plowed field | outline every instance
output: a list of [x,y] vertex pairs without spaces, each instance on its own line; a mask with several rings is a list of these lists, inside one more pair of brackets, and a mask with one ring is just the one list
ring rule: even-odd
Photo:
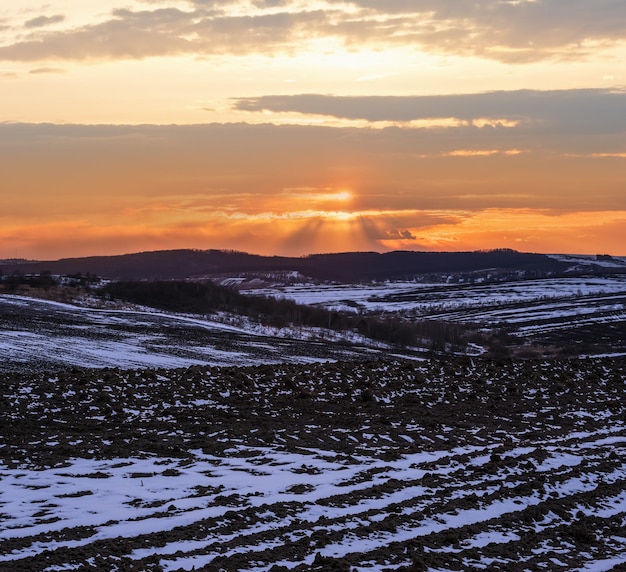
[[626,565],[626,359],[495,361],[453,358],[446,361],[417,362],[385,360],[320,364],[132,370],[75,368],[54,373],[2,374],[0,457],[0,570],[170,570],[495,570],[623,570]]

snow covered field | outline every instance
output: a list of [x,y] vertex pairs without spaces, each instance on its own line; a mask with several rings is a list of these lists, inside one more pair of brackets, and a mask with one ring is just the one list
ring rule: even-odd
[[396,282],[356,286],[336,285],[303,285],[289,286],[276,290],[261,290],[262,294],[286,297],[305,304],[315,304],[354,311],[382,313],[395,313],[413,320],[423,319],[475,325],[484,328],[506,328],[511,332],[540,345],[568,345],[585,347],[588,354],[626,353],[626,275],[601,277],[555,278],[472,285],[460,284],[424,284],[409,282]]
[[19,296],[0,295],[0,370],[31,369],[52,369],[65,366],[92,367],[115,366],[125,368],[148,367],[180,367],[197,364],[210,365],[249,365],[261,363],[302,362],[348,359],[380,353],[381,347],[366,339],[351,333],[344,335],[321,329],[278,329],[247,323],[237,326],[207,318],[162,313],[154,310],[102,310]]
[[[405,361],[351,333],[343,337],[326,330],[272,329],[248,323],[137,310],[101,310],[15,296],[0,296],[0,571],[258,571],[428,571],[625,570],[626,561],[626,357],[572,359],[492,360],[456,356],[426,361],[422,352],[404,352]],[[277,295],[363,311],[397,311],[404,316],[509,328],[536,341],[592,339],[604,353],[626,354],[626,280],[614,277],[548,280],[474,286],[403,283],[362,286],[287,286]]]
[[[252,323],[244,318],[220,316],[192,316],[168,314],[148,309],[107,310],[77,306],[13,295],[0,295],[0,370],[57,368],[67,365],[82,367],[180,367],[190,365],[242,365],[289,362],[304,363],[315,361],[350,359],[383,353],[389,349],[355,333],[309,328],[273,328]],[[302,304],[316,304],[355,312],[393,314],[415,321],[426,320],[460,324],[470,328],[497,330],[505,328],[529,347],[569,348],[570,353],[587,355],[626,354],[626,275],[601,277],[545,279],[476,285],[400,282],[358,285],[297,285],[256,291],[252,293],[290,298]],[[424,351],[403,351],[405,355],[423,357]]]
[[301,570],[619,570],[626,562],[626,383],[624,359],[494,362],[461,358],[444,362],[387,361],[222,368],[199,366],[175,370],[77,370],[51,374],[4,375],[2,399],[4,427],[0,448],[0,570],[252,570],[256,571]]
[[255,294],[288,298],[303,304],[341,305],[354,308],[358,307],[365,311],[405,312],[426,316],[444,309],[448,311],[456,310],[460,311],[479,308],[483,311],[509,304],[518,304],[562,298],[580,298],[591,295],[626,295],[626,276],[617,276],[542,279],[471,285],[463,284],[432,284],[413,282],[392,282],[357,285],[331,284],[285,286],[275,289],[252,290]]

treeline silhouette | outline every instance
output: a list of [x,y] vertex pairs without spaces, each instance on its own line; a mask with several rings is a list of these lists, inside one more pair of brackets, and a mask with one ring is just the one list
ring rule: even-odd
[[59,284],[58,278],[52,275],[50,271],[43,271],[37,274],[28,275],[18,274],[11,274],[3,275],[0,268],[0,283],[7,291],[13,291],[22,286],[29,286],[32,288],[38,288],[47,289]]
[[37,289],[47,290],[51,288],[59,286],[80,287],[87,289],[101,280],[98,276],[88,273],[84,274],[79,272],[62,276],[55,276],[48,270],[44,270],[38,273],[32,274],[15,273],[7,274],[3,274],[0,268],[0,285],[5,290],[10,292],[16,290],[21,286],[26,286]]
[[402,346],[426,346],[443,350],[447,344],[458,345],[463,342],[464,327],[458,324],[430,321],[411,322],[392,316],[375,316],[347,313],[313,306],[301,305],[289,299],[244,295],[232,288],[208,282],[168,281],[121,281],[108,283],[99,290],[102,296],[109,298],[169,311],[199,314],[226,312],[241,315],[261,324],[278,327],[290,326],[327,328],[338,331],[355,331],[374,340]]

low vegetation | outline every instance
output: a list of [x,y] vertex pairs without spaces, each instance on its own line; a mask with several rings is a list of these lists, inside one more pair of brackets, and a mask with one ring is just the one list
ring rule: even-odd
[[[166,311],[224,318],[247,321],[276,328],[316,328],[342,333],[357,333],[376,342],[408,348],[423,348],[438,354],[450,352],[479,353],[498,358],[514,357],[529,358],[543,356],[563,357],[585,355],[600,355],[623,351],[623,339],[620,309],[623,305],[623,295],[613,287],[604,294],[592,291],[573,295],[565,288],[566,295],[559,299],[553,295],[519,301],[498,298],[498,286],[487,306],[476,297],[476,287],[459,286],[459,291],[469,287],[467,306],[459,306],[455,291],[442,293],[443,289],[419,289],[414,292],[390,294],[385,297],[394,311],[353,303],[354,312],[325,307],[321,304],[300,303],[292,298],[244,294],[237,289],[205,280],[121,281],[105,282],[96,275],[80,272],[59,276],[45,270],[37,274],[0,274],[0,293],[17,294],[69,303],[107,304],[113,302],[130,303]],[[522,316],[511,323],[497,318],[504,312],[508,315],[515,311]],[[544,304],[555,306],[554,319],[542,315]],[[551,327],[551,321],[568,320],[567,327]],[[405,309],[414,306],[429,309],[422,313]],[[581,312],[587,317],[587,321],[577,321]]]
[[443,349],[448,346],[462,347],[464,343],[464,333],[468,328],[456,324],[428,321],[413,322],[393,316],[377,316],[345,313],[297,303],[289,299],[243,295],[234,289],[209,282],[165,281],[142,282],[136,281],[110,282],[99,291],[101,296],[170,311],[203,314],[226,312],[241,315],[263,324],[278,327],[290,326],[327,328],[339,331],[352,330],[377,341],[406,346],[421,346],[425,344],[438,349]]

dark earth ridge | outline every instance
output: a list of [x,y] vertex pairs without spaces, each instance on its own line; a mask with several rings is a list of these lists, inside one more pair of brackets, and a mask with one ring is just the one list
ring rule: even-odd
[[[543,254],[523,253],[506,249],[470,252],[432,252],[396,251],[384,253],[368,252],[353,252],[311,255],[304,257],[263,256],[231,251],[185,249],[137,253],[123,255],[76,258],[53,261],[16,262],[4,264],[4,274],[19,273],[31,274],[49,270],[54,274],[88,273],[112,279],[183,279],[231,273],[263,273],[298,272],[313,279],[350,283],[375,280],[398,280],[418,275],[468,273],[491,269],[503,272],[521,273],[529,277],[561,274],[575,267],[576,263],[560,261]],[[626,272],[626,265],[602,271],[606,272]]]

